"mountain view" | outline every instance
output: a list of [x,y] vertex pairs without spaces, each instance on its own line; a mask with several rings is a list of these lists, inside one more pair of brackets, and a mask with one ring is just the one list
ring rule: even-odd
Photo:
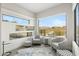
[[40,35],[46,36],[51,35],[60,36],[64,36],[66,33],[66,15],[65,14],[61,14],[56,16],[51,16],[44,18],[39,19],[39,27],[40,31],[39,29]]

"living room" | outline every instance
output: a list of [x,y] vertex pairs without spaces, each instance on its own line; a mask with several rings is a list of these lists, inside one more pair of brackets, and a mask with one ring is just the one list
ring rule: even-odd
[[[37,3],[39,4],[31,3],[1,3],[1,19],[0,23],[1,29],[0,28],[1,32],[1,42],[0,46],[1,50],[0,51],[1,51],[1,55],[5,56],[6,55],[23,56],[41,56],[39,55],[46,56],[68,56],[79,55],[78,53],[77,55],[75,50],[76,47],[77,49],[77,44],[73,42],[75,37],[74,36],[74,8],[72,8],[74,4],[70,3]],[[43,33],[44,35],[40,34],[39,30],[40,30],[39,26],[40,26],[39,24],[41,19],[43,18],[52,16],[52,17],[59,15],[63,14],[61,13],[65,13],[65,26],[66,32],[65,30],[63,36],[57,36],[57,34],[52,31],[51,31],[48,33],[47,31],[45,35],[45,32]],[[54,24],[50,23],[51,21],[48,23],[50,24],[44,24],[47,25],[52,25]],[[25,54],[25,51],[29,51],[27,52]],[[43,51],[45,48],[45,52]],[[56,18],[60,19],[57,17],[56,17]],[[51,19],[55,20],[53,18]],[[52,21],[52,22],[56,23],[53,21]],[[58,25],[56,21],[57,26]],[[53,52],[51,53],[50,53],[51,51]],[[45,20],[44,22],[46,23]],[[59,34],[61,35],[60,32]],[[19,52],[18,50],[19,47]],[[55,54],[58,53],[60,54]],[[65,53],[66,55],[63,54]],[[75,46],[75,48],[73,47]],[[53,50],[51,50],[52,48]],[[48,52],[46,52],[47,50]],[[57,43],[58,42],[60,43]],[[61,43],[63,44],[60,44]],[[23,50],[20,50],[21,49]]]

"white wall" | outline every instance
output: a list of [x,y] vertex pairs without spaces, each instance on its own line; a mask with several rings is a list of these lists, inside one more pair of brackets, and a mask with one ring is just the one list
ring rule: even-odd
[[16,23],[4,22],[0,22],[1,24],[1,38],[2,40],[0,41],[9,41],[9,37],[10,33],[12,33],[16,31]]
[[66,13],[67,17],[67,38],[69,41],[68,40],[69,44],[69,49],[72,49],[72,43],[71,45],[72,42],[70,41],[74,40],[74,21],[72,8],[72,4],[70,3],[63,3],[65,4],[61,4],[52,8],[50,8],[47,10],[41,12],[37,14],[37,17],[40,18],[44,17],[51,16],[62,13]]
[[74,40],[72,43],[72,49],[73,53],[75,56],[79,56],[79,47],[75,42]]

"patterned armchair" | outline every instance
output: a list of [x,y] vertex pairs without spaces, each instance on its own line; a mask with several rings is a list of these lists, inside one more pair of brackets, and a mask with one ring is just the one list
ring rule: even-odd
[[51,45],[55,50],[59,49],[60,50],[65,50],[63,49],[70,50],[72,49],[71,43],[72,42],[68,40],[64,37],[58,37],[60,38],[55,38],[52,40],[52,44]]

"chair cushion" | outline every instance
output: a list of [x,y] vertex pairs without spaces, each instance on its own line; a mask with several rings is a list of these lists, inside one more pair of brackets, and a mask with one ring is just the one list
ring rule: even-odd
[[40,37],[41,36],[37,35],[36,34],[35,39],[40,39]]
[[41,39],[32,39],[36,41],[38,40],[39,41]]
[[33,43],[30,41],[25,41],[25,43]]

